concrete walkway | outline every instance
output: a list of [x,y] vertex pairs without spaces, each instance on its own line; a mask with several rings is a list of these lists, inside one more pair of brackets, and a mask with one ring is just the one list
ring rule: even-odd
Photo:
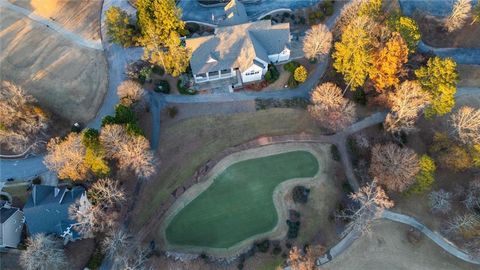
[[471,64],[480,65],[480,48],[438,48],[430,46],[426,44],[421,40],[418,45],[418,50],[422,52],[431,52],[440,57],[449,57],[455,60],[459,64]]
[[0,6],[24,15],[36,22],[42,24],[63,36],[65,38],[83,47],[98,50],[103,50],[103,48],[101,40],[92,40],[86,39],[77,34],[65,29],[64,27],[50,20],[35,14],[31,11],[27,9],[14,5],[10,3],[6,0],[0,0]]
[[387,210],[383,212],[382,218],[409,225],[419,230],[420,231],[434,242],[443,249],[454,256],[462,260],[475,264],[480,265],[480,258],[475,258],[464,252],[457,247],[452,243],[438,233],[434,232],[429,229],[423,224],[418,221],[414,218],[409,216],[397,213]]

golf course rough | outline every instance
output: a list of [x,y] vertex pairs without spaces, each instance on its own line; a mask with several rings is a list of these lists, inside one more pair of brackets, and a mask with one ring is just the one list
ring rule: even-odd
[[166,227],[165,234],[166,240],[171,244],[178,246],[201,247],[227,249],[253,236],[262,234],[271,230],[278,224],[278,216],[273,199],[273,194],[276,187],[283,182],[293,179],[310,178],[314,177],[319,170],[319,164],[317,159],[310,151],[293,151],[240,161],[229,166],[216,176],[208,187],[194,199],[186,204],[171,220]]

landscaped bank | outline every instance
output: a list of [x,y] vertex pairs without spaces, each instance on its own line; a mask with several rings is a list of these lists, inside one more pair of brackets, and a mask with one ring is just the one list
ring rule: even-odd
[[286,212],[284,208],[283,196],[292,184],[300,181],[307,182],[317,179],[323,167],[322,159],[319,154],[306,148],[298,148],[282,145],[276,145],[244,151],[234,154],[221,161],[207,181],[191,188],[184,195],[172,208],[166,220],[165,235],[167,246],[184,251],[214,253],[219,256],[224,251],[228,253],[241,250],[243,246],[247,246],[255,239],[283,234],[285,231],[279,229],[283,224],[285,218],[281,216]]

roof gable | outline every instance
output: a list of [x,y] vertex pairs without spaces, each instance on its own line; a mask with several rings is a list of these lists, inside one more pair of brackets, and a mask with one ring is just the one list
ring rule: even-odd
[[66,188],[58,188],[50,186],[34,185],[32,192],[27,202],[24,207],[25,218],[29,234],[42,233],[53,233],[61,236],[63,232],[61,229],[67,224],[72,224],[76,222],[70,219],[68,211],[69,206],[85,194],[85,188],[77,186],[70,190]]
[[[233,68],[239,68],[242,72],[254,64],[254,59],[258,58],[265,62],[269,62],[268,55],[281,53],[288,44],[290,35],[288,23],[271,26],[271,21],[265,20],[253,22],[233,26],[219,27],[215,29],[215,34],[207,37],[194,38],[186,40],[186,45],[192,52],[192,56],[190,61],[193,73],[197,74]],[[216,57],[213,57],[216,61],[211,60],[213,54]]]

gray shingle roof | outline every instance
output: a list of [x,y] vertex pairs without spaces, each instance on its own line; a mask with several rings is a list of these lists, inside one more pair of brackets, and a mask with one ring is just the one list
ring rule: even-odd
[[13,207],[9,208],[3,207],[1,208],[0,209],[0,223],[2,223],[2,224],[8,220],[15,212],[19,210],[18,208]]
[[[242,72],[253,64],[253,60],[257,57],[265,62],[269,62],[268,55],[280,53],[287,47],[290,40],[290,32],[288,23],[272,25],[270,20],[260,20],[262,21],[251,22],[238,25],[221,27],[216,28],[214,35],[187,39],[185,44],[192,52],[192,56],[190,61],[193,73],[196,74],[233,68],[239,68]],[[208,61],[212,58],[218,61]]]
[[224,26],[229,26],[241,24],[248,22],[249,20],[244,6],[240,1],[236,0],[232,0],[226,5],[224,9],[225,11],[225,19],[218,24]]
[[76,222],[69,218],[68,210],[71,204],[77,200],[85,193],[85,189],[77,186],[69,190],[66,188],[58,188],[50,186],[38,185],[34,185],[28,200],[24,207],[25,220],[26,222],[29,234],[32,235],[37,233],[54,234],[61,236],[64,224],[72,224]]

